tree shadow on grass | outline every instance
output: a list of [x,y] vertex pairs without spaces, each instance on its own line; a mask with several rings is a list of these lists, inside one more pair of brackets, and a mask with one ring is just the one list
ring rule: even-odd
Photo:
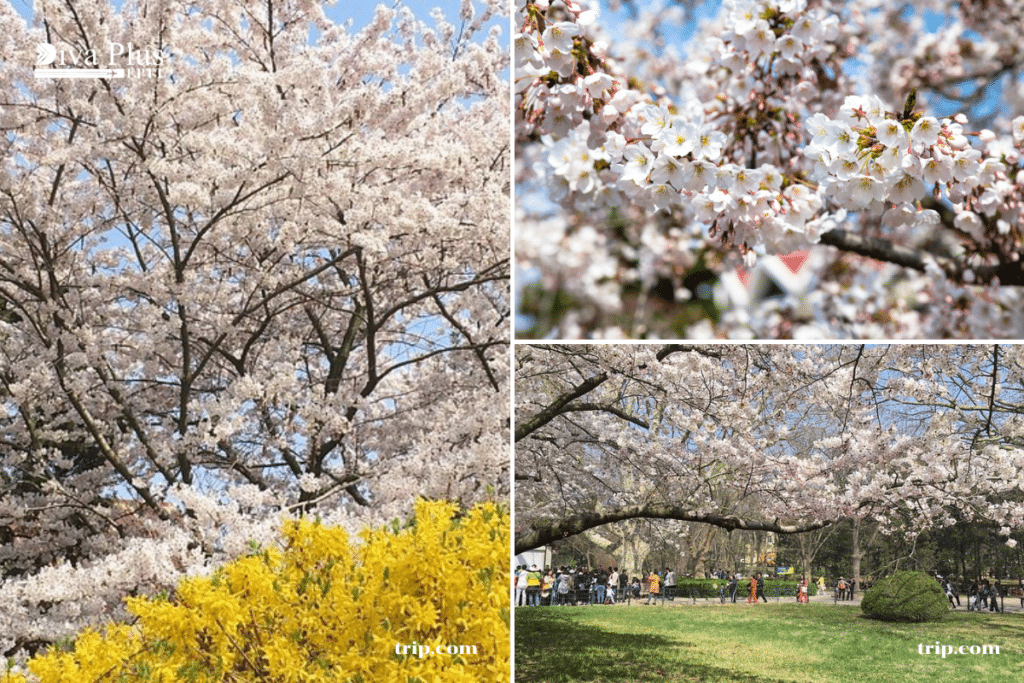
[[699,652],[694,644],[673,633],[671,638],[648,633],[631,634],[606,630],[577,621],[572,614],[557,609],[531,609],[527,615],[523,609],[516,612],[515,641],[516,681],[535,683],[657,683],[680,682],[719,683],[783,683],[782,679],[769,678],[736,671],[694,661],[708,658],[707,654]]
[[931,636],[935,633],[926,632],[929,626],[934,625],[938,628],[953,627],[969,629],[980,638],[991,639],[976,644],[996,644],[1002,647],[1008,646],[1015,652],[1024,638],[1024,618],[1014,614],[1004,615],[992,612],[992,618],[986,618],[986,613],[976,613],[961,612],[950,614],[948,618],[935,622],[905,622],[876,620],[862,614],[858,618],[876,623],[881,628],[888,624],[897,627],[918,626],[922,627],[922,635]]
[[1000,643],[994,643],[999,645],[1011,644],[1016,648],[1024,637],[1024,619],[1017,615],[1005,615],[1010,618],[980,619],[973,625],[987,635],[1005,639]]

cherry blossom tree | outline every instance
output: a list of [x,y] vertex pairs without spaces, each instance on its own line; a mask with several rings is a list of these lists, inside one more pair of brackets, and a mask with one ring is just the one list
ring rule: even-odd
[[[353,528],[408,515],[416,496],[471,502],[508,496],[509,172],[508,48],[503,35],[508,6],[499,0],[463,1],[458,16],[447,19],[436,9],[430,26],[399,5],[379,6],[370,25],[355,32],[329,19],[320,3],[304,0],[129,1],[112,5],[72,0],[37,3],[31,24],[0,2],[0,81],[0,485],[0,653],[12,654],[117,613],[123,594],[173,586],[175,579],[245,550],[249,539],[266,540],[283,514],[310,512]],[[74,69],[117,61],[127,78],[34,78],[37,45],[46,43]]]
[[[671,41],[690,2],[636,6],[609,32],[596,0],[519,0],[515,22],[515,114],[518,202],[516,255],[529,283],[520,294],[520,312],[534,316],[533,334],[562,337],[913,338],[1017,338],[1022,334],[1024,274],[1019,257],[1024,219],[1018,175],[1024,132],[1021,29],[1024,10],[1018,3],[935,0],[914,3],[825,0],[724,0],[716,17],[703,23],[685,44]],[[726,296],[728,281],[740,285],[760,263],[793,253],[804,275],[800,285],[737,303]]]
[[732,532],[749,530],[791,534],[822,529],[842,519],[870,520],[887,533],[915,534],[971,520],[988,525],[1012,547],[1010,535],[1024,528],[1024,441],[1024,355],[1018,346],[610,345],[523,345],[516,348],[515,368],[517,552],[623,520],[647,519],[709,524]]

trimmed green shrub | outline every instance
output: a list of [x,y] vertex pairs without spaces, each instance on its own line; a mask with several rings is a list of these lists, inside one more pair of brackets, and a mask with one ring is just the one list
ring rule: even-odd
[[921,572],[913,571],[904,571],[881,579],[865,594],[861,604],[861,609],[867,617],[880,620],[913,622],[936,621],[944,618],[949,612],[947,600],[941,588],[936,580]]

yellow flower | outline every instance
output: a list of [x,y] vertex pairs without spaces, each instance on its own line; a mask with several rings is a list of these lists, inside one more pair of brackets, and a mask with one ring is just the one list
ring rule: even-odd
[[[361,543],[352,545],[345,531],[302,519],[284,523],[282,548],[265,550],[222,567],[213,576],[182,581],[172,599],[127,598],[128,610],[138,617],[136,626],[111,625],[102,632],[85,631],[77,638],[73,652],[55,651],[29,661],[29,671],[42,683],[131,680],[155,682],[260,680],[278,683],[360,680],[367,681],[416,680],[442,683],[510,680],[508,564],[509,513],[492,503],[475,506],[458,520],[456,504],[434,501],[417,501],[413,522],[405,528],[367,529],[360,533]],[[432,654],[396,653],[396,646],[415,644]],[[474,646],[477,653],[448,654],[447,647]],[[0,683],[26,683],[24,677],[8,673]]]

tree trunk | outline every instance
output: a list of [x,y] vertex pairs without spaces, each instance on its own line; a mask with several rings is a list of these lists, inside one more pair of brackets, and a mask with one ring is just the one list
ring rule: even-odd
[[694,577],[701,578],[706,574],[706,559],[712,542],[716,534],[717,528],[711,527],[703,534],[698,534],[696,538],[691,536],[688,540],[688,545],[690,550],[690,554],[694,561]]
[[642,538],[639,528],[640,524],[631,521],[623,525],[624,529],[622,547],[622,557],[620,571],[626,571],[629,577],[640,575],[640,571],[646,561],[650,551],[650,544]]
[[806,543],[801,550],[801,562],[804,567],[802,577],[810,582],[813,578],[812,564],[815,556],[813,551],[813,547],[811,543]]
[[860,567],[863,554],[860,544],[860,529],[861,519],[855,516],[852,521],[852,568],[854,587],[855,591],[860,585]]

